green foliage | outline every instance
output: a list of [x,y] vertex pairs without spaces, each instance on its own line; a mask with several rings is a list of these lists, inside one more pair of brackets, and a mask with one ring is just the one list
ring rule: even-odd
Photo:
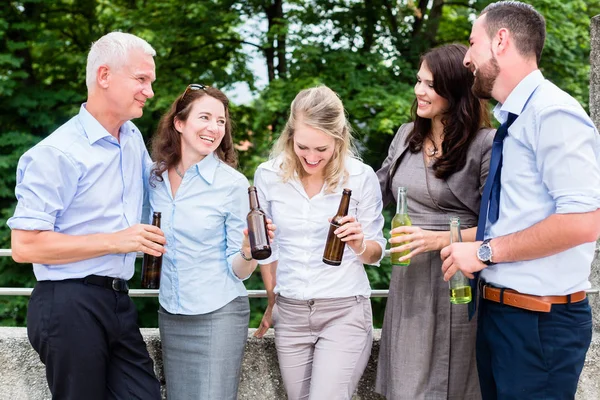
[[[192,82],[208,84],[224,89],[242,81],[255,91],[256,99],[248,105],[232,104],[231,111],[239,150],[240,170],[251,180],[257,166],[267,159],[273,143],[285,125],[291,101],[301,89],[319,84],[326,84],[336,91],[343,101],[363,160],[376,169],[381,164],[393,135],[401,124],[410,120],[410,108],[414,98],[413,87],[420,54],[429,47],[452,42],[467,42],[473,18],[491,1],[477,0],[467,2],[370,0],[219,0],[188,2],[169,0],[22,0],[18,2],[3,2],[0,8],[0,110],[2,125],[0,132],[0,248],[10,248],[10,233],[5,222],[13,213],[16,163],[21,154],[75,114],[85,98],[85,62],[90,43],[106,33],[116,30],[134,33],[148,40],[156,50],[157,81],[154,85],[156,96],[147,103],[143,117],[134,122],[149,140],[161,116],[177,96]],[[571,94],[587,107],[590,42],[589,31],[590,18],[600,12],[600,0],[531,0],[532,4],[546,17],[548,34],[541,67],[546,77]],[[30,265],[18,265],[6,257],[0,257],[0,287],[32,287],[35,282]],[[25,325],[27,297],[0,296],[0,325]],[[244,41],[268,60],[269,82],[264,89],[257,91],[254,76],[247,66],[249,57]],[[142,326],[156,326],[158,299],[135,299]],[[389,259],[379,267],[366,267],[372,288],[387,289],[391,273]],[[257,326],[267,302],[263,299],[252,299],[251,326]],[[385,299],[372,299],[375,325],[382,323]],[[247,289],[263,289],[258,270],[246,283]],[[242,37],[240,28],[246,20],[258,27]],[[131,287],[139,287],[140,260]],[[385,210],[387,238],[391,212]]]

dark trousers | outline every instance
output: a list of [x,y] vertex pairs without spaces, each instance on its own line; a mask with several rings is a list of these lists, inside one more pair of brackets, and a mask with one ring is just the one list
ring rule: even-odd
[[53,399],[84,399],[89,400],[120,399],[160,399],[160,385],[154,374],[153,364],[137,325],[137,311],[128,294],[101,287],[72,281],[43,281],[37,283],[29,303],[27,317],[27,327],[29,340],[46,367],[46,376]]
[[476,350],[478,371],[483,400],[533,399],[574,399],[579,378],[592,337],[592,321],[591,310],[587,299],[577,303],[558,305],[553,305],[550,312],[534,312],[481,299],[479,312]]

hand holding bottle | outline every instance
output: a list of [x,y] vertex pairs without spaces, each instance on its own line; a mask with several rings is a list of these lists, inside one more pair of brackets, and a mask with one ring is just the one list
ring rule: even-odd
[[399,263],[410,259],[419,254],[430,251],[440,250],[448,243],[444,236],[447,236],[447,231],[443,231],[439,232],[426,230],[415,226],[400,226],[389,231],[392,237],[388,240],[392,246],[390,250],[393,253],[402,253],[408,251],[406,254],[398,258]]
[[329,219],[330,225],[322,260],[326,264],[334,266],[341,265],[346,242],[341,240],[335,232],[342,227],[342,220],[348,215],[351,193],[353,192],[349,189],[343,189],[342,197],[340,203],[337,213],[333,217]]
[[[243,231],[244,236],[242,244],[242,249],[244,254],[251,255],[251,245],[249,237],[249,231],[246,227]],[[268,236],[271,241],[275,238],[275,232],[277,228],[275,224],[271,221],[273,220],[266,218],[267,224],[266,224]]]
[[[450,299],[451,304],[464,304],[469,303],[472,299],[471,287],[467,278],[461,271],[458,271],[449,279]],[[460,221],[459,217],[452,217],[450,221],[450,243],[462,243],[462,237],[460,227]]]
[[[362,249],[363,243],[365,239],[363,234],[362,225],[358,222],[354,216],[347,215],[338,222],[342,225],[333,232],[335,233],[340,240],[350,246],[355,253],[359,253]],[[328,221],[331,222],[331,217]]]

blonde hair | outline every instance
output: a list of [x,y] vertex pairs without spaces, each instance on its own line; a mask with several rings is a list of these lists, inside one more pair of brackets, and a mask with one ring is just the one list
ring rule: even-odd
[[337,94],[325,85],[315,87],[303,90],[296,96],[291,105],[289,118],[272,151],[271,158],[283,157],[280,167],[283,182],[286,182],[298,175],[301,179],[306,176],[303,166],[294,151],[294,143],[293,139],[295,126],[298,121],[321,131],[335,139],[334,153],[325,168],[325,192],[333,192],[340,183],[347,181],[348,173],[345,168],[345,161],[348,156],[358,158],[351,131],[342,102]]

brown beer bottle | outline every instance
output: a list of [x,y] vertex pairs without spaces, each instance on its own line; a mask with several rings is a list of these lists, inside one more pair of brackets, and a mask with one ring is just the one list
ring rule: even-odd
[[260,206],[257,194],[257,190],[255,186],[250,186],[248,189],[250,211],[247,216],[247,220],[248,232],[251,250],[252,258],[256,260],[263,260],[267,258],[271,255],[271,250],[267,227],[266,215]]
[[323,257],[323,262],[329,265],[338,266],[341,264],[345,247],[345,243],[333,232],[342,225],[338,222],[348,214],[351,194],[351,189],[344,189],[338,210],[335,216],[332,218],[324,252]]
[[[159,289],[160,284],[162,261],[162,255],[157,257],[148,254],[144,254],[142,268],[142,277],[141,286],[145,289]],[[152,225],[160,228],[161,222],[161,212],[154,212],[153,215]]]

